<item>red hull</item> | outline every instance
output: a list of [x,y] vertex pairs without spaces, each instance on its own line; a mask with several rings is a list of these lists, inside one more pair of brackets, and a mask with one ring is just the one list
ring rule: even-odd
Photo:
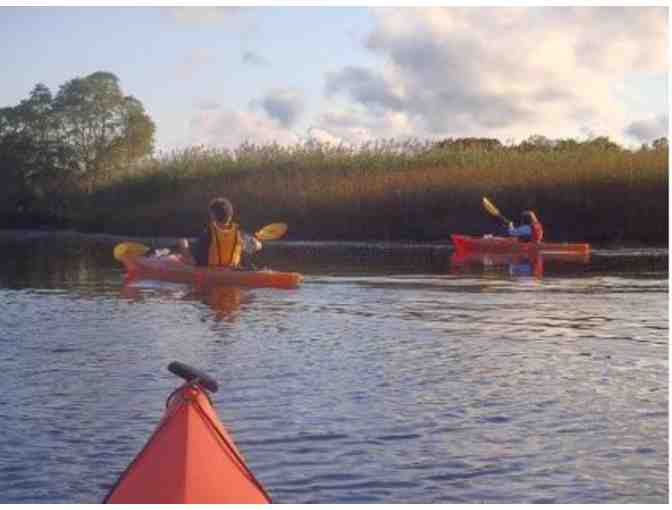
[[586,243],[567,243],[545,242],[536,243],[532,242],[520,242],[516,238],[508,237],[478,237],[453,234],[451,237],[456,252],[467,253],[471,252],[476,253],[539,253],[546,254],[550,253],[569,254],[586,254],[590,253],[590,245]]

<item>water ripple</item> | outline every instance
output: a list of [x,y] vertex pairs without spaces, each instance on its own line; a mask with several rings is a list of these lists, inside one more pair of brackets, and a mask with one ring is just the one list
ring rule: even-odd
[[[201,367],[218,380],[222,389],[213,396],[215,407],[253,470],[278,503],[667,503],[669,483],[668,390],[668,274],[656,264],[641,264],[608,251],[584,268],[549,268],[543,278],[517,278],[491,267],[476,273],[452,274],[443,262],[436,271],[370,268],[345,269],[332,265],[328,277],[317,262],[306,268],[306,285],[294,291],[231,289],[209,294],[187,286],[144,281],[123,288],[120,271],[106,250],[106,259],[64,258],[58,271],[49,272],[27,257],[25,271],[0,271],[0,343],[4,390],[0,400],[0,418],[5,436],[0,446],[0,492],[4,503],[97,503],[148,438],[161,416],[167,395],[178,383],[164,368],[173,359]],[[297,270],[296,259],[283,262]]]

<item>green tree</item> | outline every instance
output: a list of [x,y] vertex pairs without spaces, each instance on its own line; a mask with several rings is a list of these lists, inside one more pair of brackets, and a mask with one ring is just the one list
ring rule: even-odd
[[131,96],[124,96],[115,75],[105,72],[96,72],[84,78],[76,78],[65,83],[54,98],[46,85],[38,83],[27,98],[15,106],[0,108],[0,208],[5,215],[20,214],[33,217],[65,217],[75,198],[83,191],[89,196],[100,184],[127,173],[137,161],[153,152],[154,124],[139,100]]
[[141,102],[131,95],[124,98],[124,108],[121,123],[121,134],[116,140],[117,151],[116,156],[119,162],[123,161],[127,170],[130,169],[133,163],[138,160],[153,152],[153,138],[155,130],[155,125],[149,116],[145,111]]
[[53,109],[52,105],[53,99],[51,92],[47,86],[39,82],[31,92],[29,99],[22,100],[19,105],[14,108],[16,115],[15,121],[19,129],[33,138],[36,143],[46,143],[53,140],[58,127],[57,122],[53,114]]
[[132,163],[152,152],[155,127],[150,117],[146,114],[140,101],[130,96],[124,96],[119,85],[119,80],[114,74],[107,72],[96,72],[86,77],[72,79],[61,86],[54,102],[54,111],[59,117],[62,138],[73,149],[77,159],[77,176],[84,190],[90,195],[98,185],[109,181],[123,170],[127,170]]
[[542,135],[534,134],[536,135],[532,135],[518,145],[517,149],[522,152],[541,151],[551,151],[554,146],[554,141]]
[[575,140],[570,138],[571,139],[560,139],[555,142],[554,149],[558,151],[576,151],[580,147],[580,143]]
[[622,147],[616,143],[612,141],[606,136],[600,136],[592,139],[585,143],[586,146],[601,150],[610,151],[621,151]]
[[0,139],[0,201],[2,205],[2,215],[9,215],[21,214],[36,199],[32,180],[35,172],[34,156],[38,150],[32,138],[26,134],[19,131],[5,131]]
[[504,147],[498,139],[490,138],[466,137],[456,139],[450,138],[439,141],[435,143],[436,148],[444,149],[471,150],[484,151],[490,151],[499,150]]
[[32,91],[29,98],[21,101],[17,106],[0,109],[0,192],[3,214],[10,217],[25,216],[36,218],[40,217],[61,218],[65,215],[66,202],[64,195],[71,187],[70,171],[74,166],[73,152],[59,138],[59,121],[53,110],[51,90],[39,82]]
[[668,150],[668,140],[666,137],[662,137],[653,141],[652,144],[654,150]]

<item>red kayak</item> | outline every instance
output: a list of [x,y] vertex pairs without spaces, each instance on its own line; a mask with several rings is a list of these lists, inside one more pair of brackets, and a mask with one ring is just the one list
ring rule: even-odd
[[544,254],[553,253],[582,254],[588,254],[590,251],[590,245],[586,243],[533,242],[522,242],[514,237],[497,237],[493,236],[479,237],[454,234],[451,237],[456,252],[495,253],[540,253]]
[[217,392],[217,383],[201,372],[179,362],[169,364],[169,370],[187,381],[169,396],[164,416],[144,447],[122,474],[105,499],[103,503],[164,504],[216,504],[271,503],[271,498],[249,469],[231,437],[214,412],[207,391]]

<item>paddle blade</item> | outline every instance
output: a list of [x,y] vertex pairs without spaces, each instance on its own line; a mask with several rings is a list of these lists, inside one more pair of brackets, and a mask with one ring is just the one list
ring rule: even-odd
[[287,228],[287,224],[283,223],[274,223],[266,226],[261,229],[255,233],[255,237],[260,240],[265,241],[278,239],[285,235]]
[[140,243],[134,242],[125,242],[115,245],[113,253],[115,259],[120,260],[124,256],[140,256],[146,254],[150,249],[150,248]]
[[510,220],[501,214],[501,212],[496,208],[492,202],[485,197],[483,197],[482,201],[483,205],[488,212],[494,216],[499,218],[507,224],[510,223]]
[[494,216],[500,216],[501,218],[501,214],[499,210],[485,197],[483,197],[482,202],[484,207],[488,212]]

